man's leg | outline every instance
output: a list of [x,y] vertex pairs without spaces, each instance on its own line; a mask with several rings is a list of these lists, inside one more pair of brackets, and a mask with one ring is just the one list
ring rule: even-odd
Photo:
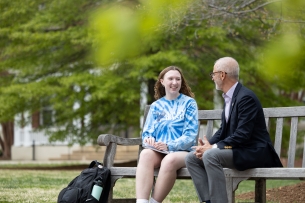
[[202,159],[205,167],[205,171],[207,175],[208,179],[208,183],[210,198],[211,203],[224,203],[228,202],[228,200],[226,188],[226,183],[225,176],[223,170],[223,168],[235,168],[233,162],[233,153],[231,149],[222,149],[217,148],[213,149],[210,149],[204,152]]
[[201,202],[209,200],[210,200],[209,190],[208,179],[205,167],[202,160],[196,157],[193,153],[194,152],[190,152],[185,159],[185,162],[189,172],[192,178],[200,203]]

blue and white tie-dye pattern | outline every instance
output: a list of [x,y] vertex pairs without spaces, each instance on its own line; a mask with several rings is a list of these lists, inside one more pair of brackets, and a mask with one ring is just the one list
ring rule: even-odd
[[142,138],[143,140],[148,137],[153,137],[156,142],[163,142],[167,144],[169,151],[191,151],[191,147],[196,145],[197,141],[198,127],[198,110],[196,101],[194,99],[183,94],[181,94],[174,100],[168,100],[164,97],[152,103],[143,129]]

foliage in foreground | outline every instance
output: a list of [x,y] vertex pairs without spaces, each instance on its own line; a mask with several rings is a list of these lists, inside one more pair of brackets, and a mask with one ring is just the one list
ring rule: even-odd
[[[117,131],[134,127],[134,135],[138,135],[140,111],[141,89],[143,93],[147,91],[148,103],[152,101],[152,87],[160,70],[169,65],[176,65],[182,68],[195,94],[199,109],[213,109],[214,85],[208,74],[212,69],[215,59],[225,56],[234,56],[240,62],[242,83],[256,92],[264,107],[300,105],[282,97],[283,92],[278,90],[285,90],[287,95],[292,91],[302,90],[304,86],[304,22],[303,11],[298,9],[304,5],[301,0],[295,0],[294,4],[277,1],[266,2],[266,0],[254,1],[247,0],[227,1],[201,1],[197,0],[181,1],[159,0],[147,1],[55,0],[46,1],[42,0],[0,0],[0,95],[0,122],[13,121],[15,115],[22,114],[18,120],[22,127],[31,121],[31,114],[50,109],[54,110],[49,121],[40,126],[50,131],[50,141],[70,139],[70,144],[77,143],[83,144],[96,141],[96,135],[107,131],[111,128]],[[266,71],[267,67],[276,69],[272,73]],[[106,2],[117,3],[112,7]],[[278,77],[272,76],[277,73],[282,73]],[[287,38],[285,31],[290,32]]]
[[[26,202],[31,203],[44,202],[49,203],[57,201],[57,197],[61,189],[67,186],[68,183],[81,172],[77,170],[61,171],[51,170],[53,171],[41,170],[14,170],[0,169],[0,198],[1,202],[12,202],[17,203]],[[191,180],[177,180],[172,191],[170,193],[164,202],[165,203],[169,203],[173,202],[178,203],[186,203],[184,202],[193,203],[198,202],[197,196],[193,184]],[[135,198],[135,179],[122,179],[117,181],[114,191],[114,198]],[[254,190],[254,181],[245,181],[240,184],[236,194],[252,191]],[[284,181],[274,180],[272,181],[267,181],[267,188],[282,187],[280,186],[295,184],[300,181]]]

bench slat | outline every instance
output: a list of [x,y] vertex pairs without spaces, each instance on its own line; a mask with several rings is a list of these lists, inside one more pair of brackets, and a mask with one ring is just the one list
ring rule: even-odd
[[213,133],[213,127],[214,121],[212,120],[208,120],[207,125],[207,132],[206,133],[207,139],[210,139],[212,137]]
[[[110,168],[111,172],[111,175],[114,176],[134,177],[136,176],[136,171],[137,167],[112,167]],[[182,177],[189,177],[190,179],[190,175],[187,169],[185,168],[183,168],[177,171],[177,176]],[[154,176],[157,176],[159,172],[159,169],[155,169],[154,174]]]
[[225,173],[226,177],[237,177],[239,178],[244,177],[261,178],[265,178],[284,179],[292,179],[305,178],[305,168],[253,168],[255,169],[250,169],[243,171],[239,171],[231,169],[225,169]]
[[[267,108],[263,108],[264,113],[265,117],[271,118],[284,117],[293,117],[291,116],[303,117],[305,116],[304,114],[305,110],[305,106],[295,106],[293,107],[283,107]],[[199,120],[220,120],[221,118],[222,109],[217,109],[213,110],[199,110],[198,112],[198,116]]]
[[[259,168],[249,169],[244,171],[240,171],[232,169],[225,168],[224,171],[226,177],[237,177],[244,178],[248,177],[259,178],[275,178],[279,179],[286,178],[284,179],[291,178],[305,178],[305,168]],[[111,167],[111,175],[114,176],[135,177],[136,173],[136,167]],[[189,177],[190,179],[190,175],[186,167],[181,169],[177,171],[177,176],[182,177]],[[155,169],[154,176],[158,176],[159,169]]]
[[267,117],[265,117],[265,121],[268,133],[269,131],[270,133],[270,127],[269,118]]
[[223,110],[221,109],[216,109],[214,110],[198,110],[198,119],[201,120],[220,120],[221,118],[221,114]]
[[302,163],[302,167],[305,168],[305,157],[304,159],[305,155],[305,135],[303,138],[303,154],[302,158],[303,156]]
[[287,167],[294,167],[295,155],[296,148],[297,132],[298,117],[292,117],[291,120],[290,138],[289,144],[288,155],[288,160]]
[[281,157],[281,152],[280,154],[282,139],[283,123],[283,118],[281,117],[282,118],[277,118],[276,124],[276,128],[275,141],[274,146],[275,150],[279,157]]
[[295,106],[293,107],[285,107],[267,108],[263,108],[265,117],[274,117],[272,118],[281,117],[287,117],[298,116],[304,117],[305,111],[305,106]]

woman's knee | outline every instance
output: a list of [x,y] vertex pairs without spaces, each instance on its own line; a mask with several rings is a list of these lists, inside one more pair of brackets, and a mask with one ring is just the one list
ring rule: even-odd
[[154,164],[154,165],[161,162],[162,158],[162,157],[153,151],[149,149],[143,149],[140,154],[139,163],[150,164]]
[[161,164],[161,168],[168,170],[172,170],[174,168],[175,162],[174,157],[171,157],[167,156],[162,160]]
[[161,163],[161,167],[164,169],[169,170],[177,170],[185,166],[185,160],[184,162],[185,156],[183,155],[179,154],[173,154],[165,156]]
[[140,157],[144,157],[151,156],[153,155],[153,151],[149,149],[143,149],[140,154]]

